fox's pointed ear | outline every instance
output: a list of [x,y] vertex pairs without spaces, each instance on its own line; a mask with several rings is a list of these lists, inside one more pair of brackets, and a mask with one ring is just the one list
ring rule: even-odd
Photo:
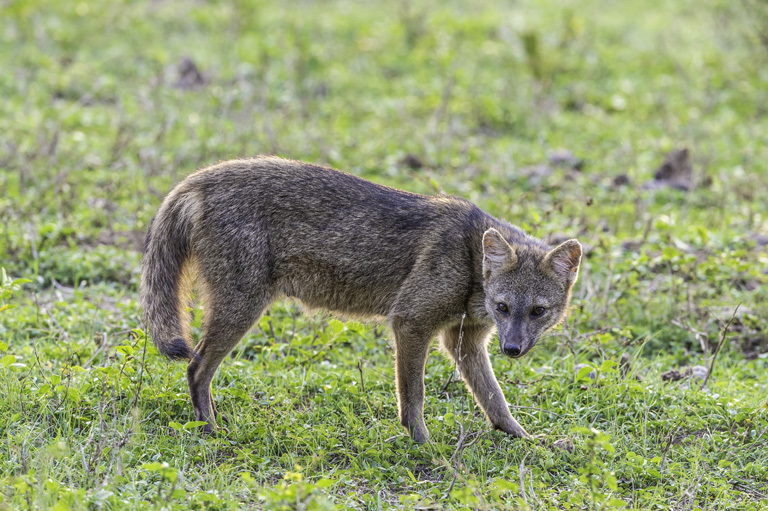
[[517,263],[517,257],[514,249],[502,236],[497,230],[490,228],[483,234],[483,275],[486,280],[494,273],[503,268],[512,269]]
[[574,283],[577,279],[582,253],[582,248],[580,243],[575,239],[571,239],[562,243],[552,250],[546,255],[542,265],[560,279],[564,279],[569,285]]

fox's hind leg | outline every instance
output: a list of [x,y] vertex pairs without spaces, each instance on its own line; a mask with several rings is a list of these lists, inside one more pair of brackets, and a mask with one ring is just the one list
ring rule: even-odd
[[256,296],[238,292],[215,296],[206,311],[205,332],[202,340],[195,348],[196,356],[190,363],[187,369],[187,377],[195,415],[195,420],[208,422],[203,428],[205,432],[211,433],[217,428],[215,418],[216,412],[212,396],[211,383],[216,371],[224,358],[228,355],[250,328],[270,302],[268,296]]
[[[203,338],[195,348],[195,354],[187,367],[187,377],[196,420],[208,422],[202,429],[210,433],[216,429],[215,410],[212,397],[211,384],[216,371],[223,360],[239,342],[275,297],[271,281],[271,258],[266,231],[252,210],[239,216],[237,204],[220,197],[221,214],[217,216],[212,213],[198,228],[192,250],[195,255],[194,276],[205,305]],[[227,214],[234,215],[231,219]]]

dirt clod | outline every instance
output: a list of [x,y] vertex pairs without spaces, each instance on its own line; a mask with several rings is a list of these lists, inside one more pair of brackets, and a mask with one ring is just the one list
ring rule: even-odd
[[630,181],[629,177],[625,174],[621,174],[613,178],[613,186],[617,187],[629,185]]
[[422,169],[425,165],[421,158],[413,154],[408,153],[400,160],[400,164],[413,170]]
[[751,236],[751,238],[755,243],[757,247],[764,247],[768,246],[768,236],[764,234],[758,233],[755,234]]
[[572,151],[565,149],[558,149],[548,153],[548,160],[551,165],[557,167],[565,167],[577,171],[582,171],[584,164],[584,160],[576,157]]
[[180,61],[177,67],[178,73],[178,78],[174,85],[175,87],[187,90],[201,87],[209,82],[199,69],[196,63],[189,57],[183,57]]

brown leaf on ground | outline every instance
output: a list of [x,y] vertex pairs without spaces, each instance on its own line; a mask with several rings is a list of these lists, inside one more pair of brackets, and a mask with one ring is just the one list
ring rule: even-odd
[[645,189],[656,189],[664,187],[670,187],[685,191],[692,189],[692,165],[690,157],[690,151],[686,148],[674,150],[667,154],[663,163],[654,173],[654,180],[645,184]]
[[544,434],[537,434],[531,438],[541,446],[551,449],[556,449],[570,453],[574,452],[574,446],[573,441],[569,438],[564,438],[557,440],[553,442],[550,442],[548,437]]
[[682,372],[676,369],[673,369],[666,372],[662,373],[661,377],[662,381],[672,381],[672,382],[681,380],[691,375],[690,369],[684,370]]
[[556,441],[552,443],[552,447],[570,453],[574,452],[574,444],[570,438],[564,438]]
[[678,381],[692,377],[699,380],[704,380],[709,371],[706,367],[699,365],[678,369],[673,369],[661,374],[662,381]]

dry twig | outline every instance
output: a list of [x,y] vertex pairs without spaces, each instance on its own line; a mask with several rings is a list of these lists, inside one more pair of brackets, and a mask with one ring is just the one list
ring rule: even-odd
[[728,330],[734,319],[741,304],[741,302],[739,302],[725,327],[721,330],[720,339],[716,348],[712,356],[707,374],[699,390],[703,390],[706,386],[712,374],[715,362],[727,336]]

